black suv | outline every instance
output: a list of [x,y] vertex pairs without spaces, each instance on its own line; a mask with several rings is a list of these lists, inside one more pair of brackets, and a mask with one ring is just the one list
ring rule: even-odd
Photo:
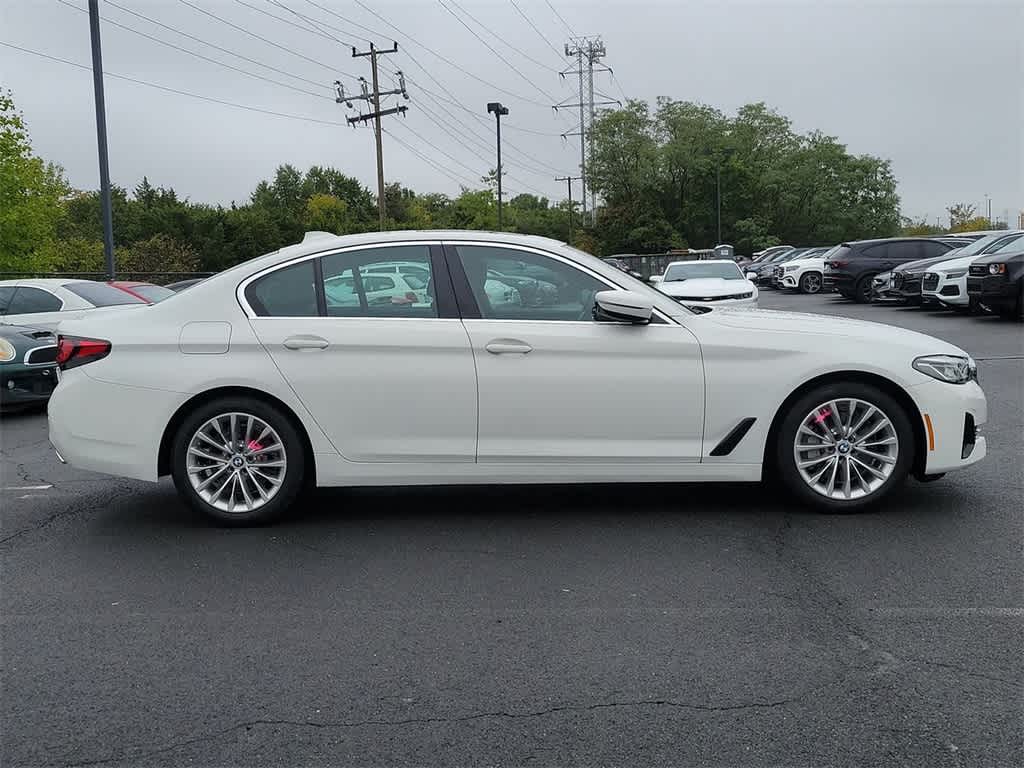
[[825,290],[835,290],[844,296],[860,303],[870,303],[872,294],[872,279],[876,274],[892,270],[896,267],[909,262],[942,256],[955,248],[951,245],[937,240],[924,238],[889,238],[843,243],[825,265],[824,282]]
[[967,290],[972,303],[976,302],[988,309],[1003,316],[1024,319],[1024,250],[1019,250],[1009,253],[996,253],[976,259],[970,266],[967,281]]

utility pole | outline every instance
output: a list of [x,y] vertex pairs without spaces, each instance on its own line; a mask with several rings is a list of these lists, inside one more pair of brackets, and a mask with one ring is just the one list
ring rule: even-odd
[[993,227],[992,226],[991,207],[991,200],[990,195],[986,193],[985,197],[986,199],[986,204],[987,212],[986,216],[988,223],[989,228]]
[[722,242],[721,227],[721,193],[720,170],[720,162],[716,166],[716,199],[717,221],[717,238],[716,245],[720,245]]
[[501,122],[501,116],[509,114],[508,108],[503,106],[500,102],[492,102],[487,104],[487,112],[495,114],[496,122],[497,166],[497,201],[498,229],[500,232],[503,228],[502,188],[501,134],[500,126]]
[[409,98],[405,85],[404,74],[400,71],[396,73],[399,79],[399,88],[381,92],[379,86],[377,56],[397,52],[398,48],[397,42],[393,42],[393,46],[388,49],[378,49],[372,42],[368,51],[360,52],[353,46],[352,57],[371,57],[372,93],[364,77],[359,79],[362,91],[360,95],[346,95],[341,81],[334,81],[337,94],[336,102],[352,107],[352,99],[363,100],[373,107],[373,111],[369,113],[347,118],[348,122],[353,125],[358,122],[374,121],[377,164],[379,224],[381,230],[385,230],[386,207],[383,162],[381,117],[406,112],[407,106],[401,106],[384,110],[380,109],[380,97],[390,95],[402,95],[405,99]]
[[[580,139],[580,170],[582,214],[585,221],[587,214],[587,156],[588,144],[592,154],[592,143],[591,130],[595,115],[595,107],[615,104],[621,106],[621,101],[612,99],[603,94],[596,94],[606,100],[595,101],[594,72],[613,72],[610,68],[603,65],[601,61],[606,54],[606,49],[600,36],[575,38],[571,43],[565,43],[565,56],[575,59],[575,69],[570,68],[559,73],[563,78],[567,75],[576,75],[578,79],[578,102],[571,104],[565,101],[552,107],[556,111],[560,108],[577,108],[579,112],[579,123],[576,130],[562,134],[562,138],[579,135]],[[596,220],[596,195],[591,183],[591,221]]]
[[573,180],[581,180],[582,176],[574,176],[568,175],[561,177],[555,177],[555,181],[563,181],[567,182],[569,210],[568,211],[568,238],[567,242],[571,245],[573,241],[573,209],[572,186]]
[[103,77],[98,0],[89,0],[88,4],[90,28],[92,61],[100,180],[101,205],[104,245],[105,265],[108,279],[113,280],[115,276],[113,241],[111,191],[109,170]]

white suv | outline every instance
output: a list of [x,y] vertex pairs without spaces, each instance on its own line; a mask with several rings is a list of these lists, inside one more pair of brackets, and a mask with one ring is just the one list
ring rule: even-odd
[[781,265],[783,272],[780,285],[783,289],[799,289],[802,293],[815,294],[821,291],[823,286],[823,274],[825,262],[839,246],[824,250],[819,250],[809,258],[802,257]]
[[1024,230],[1003,232],[985,237],[957,251],[955,258],[935,264],[926,271],[922,279],[922,306],[937,305],[961,311],[970,311],[971,305],[967,290],[967,275],[971,263],[980,257],[1004,250],[1018,250],[1024,246]]

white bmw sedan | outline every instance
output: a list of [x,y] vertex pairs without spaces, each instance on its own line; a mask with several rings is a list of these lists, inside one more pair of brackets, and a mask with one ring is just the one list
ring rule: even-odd
[[[226,525],[260,523],[281,515],[307,486],[686,481],[753,481],[776,476],[797,497],[828,511],[851,512],[882,500],[910,474],[926,480],[983,459],[986,404],[972,359],[958,347],[918,333],[860,321],[757,310],[691,309],[594,257],[552,240],[509,234],[453,231],[373,233],[342,237],[311,234],[301,243],[236,266],[158,304],[141,308],[130,318],[96,316],[62,324],[58,359],[63,370],[49,407],[50,438],[62,459],[80,468],[153,481],[170,474],[185,501]],[[558,290],[552,302],[493,301],[485,285],[491,272],[545,281]],[[367,295],[368,278],[395,264],[421,264],[428,277],[423,294]],[[324,288],[351,279],[356,301]]]

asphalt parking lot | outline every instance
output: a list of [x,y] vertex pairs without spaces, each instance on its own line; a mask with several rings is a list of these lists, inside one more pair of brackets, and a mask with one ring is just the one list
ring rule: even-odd
[[846,517],[808,514],[758,486],[531,487],[507,489],[364,490],[316,493],[295,517],[272,529],[214,529],[179,503],[172,487],[93,476],[59,465],[48,446],[43,414],[3,417],[0,432],[0,617],[3,681],[0,765],[152,765],[445,765],[1018,766],[1024,764],[1024,567],[1024,329],[1020,324],[913,309],[865,307],[826,296],[784,296],[765,291],[761,306],[866,318],[930,333],[962,346],[979,360],[980,378],[989,398],[988,459],[931,485],[912,481],[880,512]]

